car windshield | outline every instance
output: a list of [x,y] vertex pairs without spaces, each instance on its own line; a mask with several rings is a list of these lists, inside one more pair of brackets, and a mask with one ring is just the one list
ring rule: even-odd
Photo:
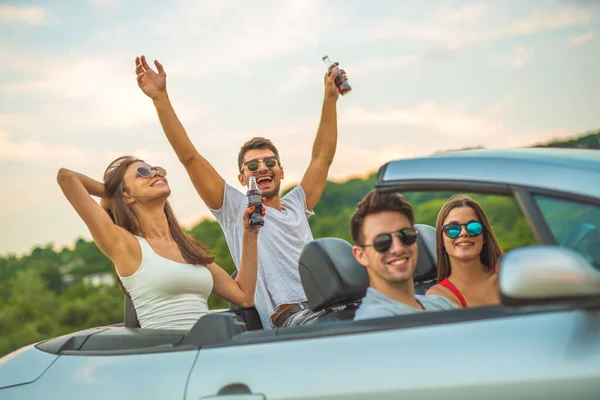
[[565,247],[575,250],[600,269],[600,207],[576,201],[538,195],[535,199],[555,239],[559,245]]

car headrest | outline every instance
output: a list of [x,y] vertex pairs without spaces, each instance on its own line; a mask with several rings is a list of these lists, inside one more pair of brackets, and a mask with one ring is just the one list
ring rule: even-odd
[[128,296],[124,296],[124,326],[128,328],[139,328],[140,324],[138,319],[137,314],[132,301]]
[[352,245],[343,239],[335,238],[321,238],[309,242],[302,251],[299,260],[299,274],[311,309],[317,311],[338,305],[360,300],[365,294],[369,282],[365,268],[355,259],[352,253]]
[[[337,238],[321,238],[312,241],[307,244],[301,253],[299,261],[299,272],[302,284],[311,309],[317,311],[335,306],[360,300],[364,295],[368,286],[368,276],[365,269],[354,257],[352,253],[352,245],[344,240]],[[414,225],[419,230],[418,245],[418,259],[414,277],[415,284],[437,278],[436,238],[435,228],[429,225],[420,224]]]
[[422,224],[415,224],[415,228],[419,231],[418,242],[418,260],[414,275],[414,282],[417,283],[433,279],[435,279],[437,275],[437,264],[436,241],[436,232],[433,226]]

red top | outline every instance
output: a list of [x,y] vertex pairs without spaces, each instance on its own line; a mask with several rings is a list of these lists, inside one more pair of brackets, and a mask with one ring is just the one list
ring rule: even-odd
[[467,308],[467,304],[465,299],[464,297],[458,289],[446,278],[438,283],[439,284],[444,287],[450,290],[459,300],[463,308]]

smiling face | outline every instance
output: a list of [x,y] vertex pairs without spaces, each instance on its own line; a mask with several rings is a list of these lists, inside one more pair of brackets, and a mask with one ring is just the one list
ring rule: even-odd
[[[465,226],[461,226],[461,233],[457,238],[453,239],[449,238],[446,234],[442,235],[444,247],[451,261],[454,260],[465,262],[471,261],[476,259],[479,260],[484,243],[484,234],[473,237],[468,234]],[[474,209],[470,207],[458,207],[451,210],[443,221],[443,225],[454,223],[462,225],[472,221],[478,221],[480,222]]]
[[397,235],[392,235],[392,246],[384,253],[379,253],[371,246],[378,235],[400,231],[400,229],[412,227],[410,221],[403,213],[395,211],[383,211],[367,215],[364,219],[362,227],[365,247],[358,245],[353,247],[353,251],[356,258],[367,270],[371,286],[375,288],[403,283],[412,281],[417,262],[417,244],[407,245],[401,242]]
[[[144,162],[139,161],[133,163],[127,167],[123,180],[124,194],[125,198],[128,203],[138,202],[143,203],[161,199],[166,200],[171,192],[167,178],[159,170],[155,169],[150,165]],[[145,168],[150,170],[150,176],[146,177],[140,175],[137,168]]]
[[[239,175],[239,180],[242,185],[247,186],[249,176],[255,176],[257,181],[258,186],[261,191],[263,197],[270,198],[279,195],[281,182],[284,175],[283,169],[278,160],[275,166],[269,167],[266,165],[264,160],[271,157],[276,157],[275,153],[269,149],[254,149],[246,151],[243,158],[242,170]],[[258,162],[258,169],[255,171],[250,171],[247,166],[249,161],[254,161]]]

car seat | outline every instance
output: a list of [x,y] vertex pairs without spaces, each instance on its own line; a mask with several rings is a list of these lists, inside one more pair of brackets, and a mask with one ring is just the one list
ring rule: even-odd
[[[241,307],[231,303],[229,303],[229,308],[239,316],[246,324],[248,331],[257,330],[264,329],[258,313],[254,306],[247,308]],[[236,270],[231,275],[234,280],[237,275],[238,271]]]
[[[369,284],[366,270],[354,257],[352,253],[352,245],[343,239],[335,238],[321,238],[312,241],[307,244],[300,255],[299,266],[300,277],[311,309],[315,311],[325,310],[324,314],[318,318],[318,322],[351,320]],[[434,284],[436,275],[435,230],[432,226],[417,223],[415,227],[419,230],[418,245],[418,259],[414,277],[416,294],[424,294],[426,290]]]

